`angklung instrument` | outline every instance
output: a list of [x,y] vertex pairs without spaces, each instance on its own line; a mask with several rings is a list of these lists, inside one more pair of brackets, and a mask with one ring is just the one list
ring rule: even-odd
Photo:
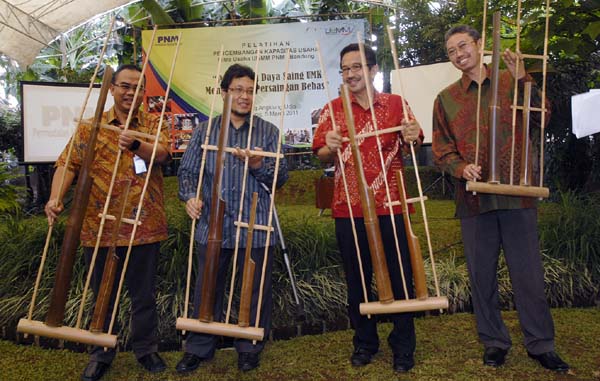
[[[467,181],[466,191],[514,196],[544,198],[549,197],[549,189],[543,186],[544,160],[544,134],[547,113],[546,104],[546,78],[547,74],[549,19],[549,0],[546,0],[544,50],[543,55],[523,54],[520,50],[521,10],[521,0],[518,0],[516,47],[517,61],[514,82],[512,110],[512,128],[510,157],[509,184],[502,183],[500,179],[500,161],[508,161],[507,153],[500,150],[498,126],[501,112],[498,97],[498,86],[500,55],[500,12],[493,13],[493,42],[491,51],[484,50],[483,43],[480,52],[480,78],[484,72],[483,56],[490,53],[492,57],[491,70],[491,87],[489,96],[488,129],[488,178],[484,181]],[[541,106],[531,106],[532,90],[532,82],[525,82],[521,89],[518,78],[520,62],[525,58],[542,60],[542,73]],[[539,167],[539,182],[536,187],[533,183],[533,152],[531,116],[531,112],[540,112]],[[481,132],[480,122],[482,89],[480,81],[478,88],[478,99],[477,104],[475,165],[478,165],[480,152],[479,143]],[[521,140],[520,171],[515,176],[515,146],[518,139],[517,132],[518,119],[517,114],[520,110],[522,116],[521,129],[522,127]],[[485,42],[485,37],[487,14],[487,1],[483,3],[483,24],[481,40]],[[522,105],[517,104],[522,98]]]
[[[80,232],[92,183],[90,172],[94,152],[96,135],[101,128],[112,128],[100,123],[113,74],[112,70],[108,65],[105,70],[101,92],[92,126],[92,132],[81,169],[69,218],[57,269],[50,305],[45,322],[32,320],[31,309],[28,318],[19,320],[17,332],[67,340],[110,348],[116,347],[117,336],[112,334],[117,308],[113,309],[108,332],[103,332],[104,325],[119,259],[115,257],[115,244],[120,224],[125,223],[133,225],[115,298],[115,305],[117,305],[127,269],[127,265],[141,216],[145,194],[153,169],[166,107],[165,101],[155,135],[140,133],[135,135],[153,142],[153,148],[141,195],[135,209],[136,213],[135,219],[125,218],[127,203],[127,192],[123,192],[112,201],[117,204],[118,216],[109,215],[108,211],[117,177],[119,164],[122,152],[118,151],[103,211],[99,216],[100,221],[96,244],[92,256],[81,300],[75,327],[63,326],[64,314]],[[105,223],[107,220],[115,223],[115,232],[112,237],[113,243],[108,252],[105,271],[102,276],[103,282],[100,287],[92,322],[89,331],[81,328],[85,303]],[[154,41],[156,30],[155,26],[151,41],[136,89],[133,104],[138,98]],[[180,35],[174,55],[166,91],[165,98],[168,96],[181,40]],[[128,130],[135,110],[132,106],[123,130]],[[65,167],[67,169],[71,151],[73,139],[72,138]],[[38,274],[39,281],[44,261],[42,260]],[[79,117],[80,125],[88,124]],[[119,184],[127,184],[127,179],[122,179]],[[31,308],[35,305],[35,291]],[[62,192],[64,177],[60,186]],[[92,77],[90,89],[94,81]],[[36,290],[39,285],[36,281]]]
[[[211,107],[204,144],[200,145],[203,150],[195,199],[200,200],[208,151],[217,151],[217,160],[215,173],[222,172],[219,176],[215,175],[211,191],[212,199],[209,221],[209,240],[206,252],[206,260],[203,275],[198,319],[188,318],[188,313],[194,240],[195,221],[193,219],[188,256],[188,271],[184,312],[184,316],[177,318],[176,326],[178,330],[241,338],[256,341],[264,339],[264,327],[259,326],[269,250],[270,234],[274,230],[272,222],[276,184],[279,171],[279,164],[283,156],[281,152],[282,146],[284,114],[282,111],[279,127],[278,145],[275,152],[250,150],[253,126],[254,106],[251,112],[247,145],[250,155],[275,158],[274,178],[270,196],[270,207],[267,225],[260,225],[256,223],[258,195],[254,192],[248,221],[242,221],[244,203],[240,202],[236,228],[235,246],[232,261],[232,273],[226,313],[223,323],[213,315],[218,266],[222,240],[218,239],[223,227],[223,220],[222,216],[225,206],[221,196],[221,178],[224,165],[219,163],[219,158],[224,159],[226,154],[230,154],[236,151],[236,147],[228,147],[225,130],[229,130],[231,106],[231,94],[226,94],[217,146],[209,145],[216,92]],[[245,227],[247,239],[240,289],[240,302],[237,324],[231,323],[231,319],[237,271],[237,260],[241,231]],[[266,231],[262,269],[258,269],[251,257],[254,230]],[[254,319],[255,323],[251,324],[251,300],[255,281],[260,270],[258,302]],[[244,161],[244,167],[241,191],[241,201],[246,197],[246,184],[249,171],[248,156]],[[289,48],[286,54],[286,64],[284,80],[284,90],[282,96],[282,110],[284,110],[287,87],[287,73],[289,69]],[[254,71],[257,79],[260,50],[257,51],[256,62]],[[220,73],[223,51],[222,46],[216,71]],[[256,94],[257,81],[255,79],[253,93]]]
[[[371,114],[374,131],[366,133],[357,134],[355,130],[347,85],[342,85],[341,91],[346,125],[348,129],[348,137],[344,137],[343,141],[349,142],[355,167],[367,236],[378,293],[378,301],[369,301],[366,288],[357,237],[347,185],[344,165],[341,159],[341,153],[338,149],[338,159],[344,185],[348,207],[350,211],[352,226],[364,297],[365,301],[359,305],[360,313],[364,315],[443,309],[449,307],[447,298],[439,296],[439,288],[435,279],[438,297],[429,297],[423,284],[424,274],[423,262],[416,236],[412,232],[408,215],[404,216],[405,227],[409,243],[410,253],[401,253],[397,236],[394,237],[404,292],[405,300],[396,300],[391,289],[389,274],[384,251],[378,248],[381,234],[378,227],[378,218],[375,212],[376,207],[371,190],[364,177],[357,140],[371,137],[376,137],[380,159],[384,173],[383,177],[386,189],[387,201],[385,206],[390,209],[390,216],[393,230],[397,231],[394,218],[393,207],[401,204],[408,212],[408,204],[421,201],[425,222],[427,220],[423,203],[426,199],[420,189],[420,198],[407,199],[404,192],[399,193],[405,197],[399,201],[391,201],[390,193],[379,136],[388,133],[396,133],[403,130],[403,125],[379,130],[372,106]],[[413,274],[418,292],[418,299],[410,299],[401,258],[402,254],[411,256]],[[362,40],[359,33],[358,37],[363,71],[363,78],[369,78],[367,65]],[[333,116],[330,100],[328,104],[332,118],[333,129],[339,131]],[[373,98],[370,87],[367,85],[368,103],[373,104]],[[403,101],[405,121],[408,121],[407,109]],[[428,228],[426,228],[428,243],[431,248]],[[329,99],[329,92],[325,75],[324,80]],[[417,181],[421,190],[420,181],[417,172]],[[317,49],[320,58],[320,50],[317,42]],[[414,158],[414,149],[411,145],[411,150]],[[325,73],[322,63],[321,70]],[[434,263],[432,258],[432,268]]]

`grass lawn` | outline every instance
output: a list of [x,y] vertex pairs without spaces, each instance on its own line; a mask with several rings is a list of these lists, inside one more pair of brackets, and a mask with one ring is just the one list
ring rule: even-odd
[[[267,343],[259,369],[246,373],[241,373],[237,370],[236,353],[229,349],[219,350],[214,359],[189,375],[183,376],[177,374],[173,368],[181,356],[181,352],[166,352],[162,353],[170,369],[160,375],[152,375],[144,371],[136,362],[131,352],[119,354],[103,380],[266,380],[447,380],[600,380],[600,308],[583,309],[553,309],[557,336],[557,351],[572,367],[569,373],[561,375],[545,370],[526,355],[516,313],[512,311],[503,314],[512,336],[514,345],[509,354],[505,365],[497,369],[481,365],[482,348],[477,340],[473,315],[464,313],[416,319],[417,337],[416,367],[407,375],[396,375],[391,368],[391,352],[384,340],[392,326],[388,323],[379,325],[382,345],[372,364],[362,368],[353,368],[349,363],[352,332],[348,330]],[[0,341],[0,379],[13,381],[56,380],[77,380],[87,361],[87,355],[63,350],[46,350],[33,346],[18,345],[5,341]]]

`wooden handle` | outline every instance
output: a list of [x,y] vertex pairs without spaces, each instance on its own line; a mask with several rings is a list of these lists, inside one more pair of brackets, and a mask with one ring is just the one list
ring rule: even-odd
[[407,199],[405,191],[405,186],[402,172],[401,170],[397,170],[396,174],[400,200],[403,210],[403,218],[410,256],[413,278],[416,298],[421,300],[426,299],[428,295],[423,258],[418,238],[413,232],[410,219]]
[[211,207],[209,219],[208,241],[207,248],[205,255],[205,264],[203,274],[203,279],[201,293],[201,301],[199,317],[200,321],[205,322],[210,322],[214,320],[213,314],[217,276],[220,252],[221,253],[223,221],[225,210],[225,204],[221,197],[221,188],[224,164],[225,160],[225,147],[227,143],[232,100],[231,96],[228,92],[225,99],[217,146],[218,147],[213,181],[211,193]]
[[360,196],[365,228],[367,236],[374,274],[376,279],[379,301],[382,303],[391,303],[394,299],[382,240],[376,210],[376,205],[373,190],[369,188],[363,170],[362,162],[359,149],[356,140],[356,136],[349,92],[347,85],[342,85],[342,97],[345,116],[349,137],[349,143],[351,147],[355,170],[358,183],[358,191]]
[[248,225],[247,236],[242,283],[238,323],[239,327],[248,327],[250,323],[250,311],[255,267],[255,263],[251,257],[253,238],[253,232],[255,223],[258,198],[258,193],[253,191],[250,215],[250,219]]
[[79,243],[79,239],[93,181],[90,173],[95,154],[95,146],[102,116],[112,78],[113,72],[111,66],[105,66],[101,90],[97,103],[93,124],[82,165],[80,169],[71,209],[64,234],[59,260],[56,268],[55,283],[52,290],[49,309],[46,316],[45,322],[48,326],[55,327],[62,326],[64,318],[66,302],[70,286],[75,258]]
[[120,211],[119,218],[116,219],[111,240],[112,244],[107,253],[106,257],[99,291],[96,300],[92,321],[90,325],[90,331],[95,332],[102,332],[104,329],[104,325],[113,288],[119,261],[116,251],[118,236],[126,209],[128,196],[132,180],[128,179],[122,182],[123,187],[123,191],[115,201],[116,209]]

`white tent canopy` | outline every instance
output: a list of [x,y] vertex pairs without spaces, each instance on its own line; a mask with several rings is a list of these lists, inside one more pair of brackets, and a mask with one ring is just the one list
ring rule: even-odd
[[130,0],[0,0],[0,52],[16,60],[21,66],[27,66],[33,62],[41,49],[61,34],[97,15],[116,8],[131,2]]

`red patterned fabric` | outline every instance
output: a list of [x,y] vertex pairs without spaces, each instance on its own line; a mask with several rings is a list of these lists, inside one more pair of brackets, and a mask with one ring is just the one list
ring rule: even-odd
[[[376,136],[362,139],[358,139],[359,149],[361,153],[363,168],[369,187],[374,190],[378,215],[390,215],[389,208],[384,205],[387,199],[387,194]],[[398,191],[395,170],[403,170],[402,157],[402,136],[400,132],[383,134],[379,137],[383,154],[391,201],[398,201]],[[374,110],[378,130],[400,126],[404,118],[401,96],[392,94],[376,93],[374,97]],[[353,214],[356,217],[362,217],[356,172],[349,143],[344,143],[341,151]],[[341,168],[336,158],[335,182],[332,209],[334,218],[344,218],[350,216],[342,176]],[[358,134],[374,131],[371,109],[363,109],[351,95],[352,107],[356,132]],[[325,145],[325,134],[333,128],[329,109],[326,104],[321,111],[318,127],[314,135],[312,148],[315,153]],[[348,137],[348,132],[341,97],[331,101],[336,125],[343,137]],[[403,209],[399,206],[394,208],[394,214],[401,213]],[[407,105],[410,120],[414,118]],[[423,140],[422,130],[419,139]]]

